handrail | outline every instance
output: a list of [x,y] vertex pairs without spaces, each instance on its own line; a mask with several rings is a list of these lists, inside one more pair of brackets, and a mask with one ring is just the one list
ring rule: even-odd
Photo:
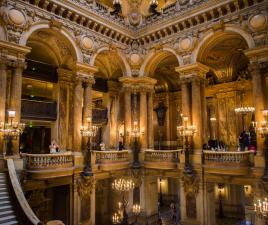
[[21,155],[26,161],[26,168],[29,169],[35,170],[36,169],[44,169],[61,168],[72,167],[73,165],[73,156],[71,152],[66,152],[66,153],[46,154],[34,154],[22,153]]
[[33,211],[32,210],[25,197],[20,184],[18,180],[14,164],[13,159],[9,158],[7,160],[7,165],[9,174],[10,182],[12,186],[12,190],[13,190],[17,201],[19,204],[22,211],[28,220],[26,224],[24,223],[22,224],[36,225],[44,225],[44,223],[40,221]]
[[108,161],[113,162],[117,162],[128,161],[129,159],[129,151],[127,150],[121,150],[123,151],[116,150],[113,150],[109,151],[92,151],[92,153],[96,155],[96,163],[107,163]]

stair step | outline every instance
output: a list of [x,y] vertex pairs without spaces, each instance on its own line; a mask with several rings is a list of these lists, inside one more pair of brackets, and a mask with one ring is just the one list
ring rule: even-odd
[[6,195],[0,196],[0,201],[4,200],[8,200],[9,198],[8,194]]
[[2,205],[11,204],[11,202],[8,198],[8,200],[2,201],[0,203],[0,207]]
[[3,205],[5,206],[0,206],[0,212],[1,212],[12,209],[12,206],[10,205]]
[[14,211],[12,210],[5,210],[7,211],[0,212],[0,217],[10,214],[14,214]]
[[9,193],[6,191],[2,191],[1,193],[0,191],[0,196],[9,196]]
[[[14,220],[11,221],[3,223],[3,225],[18,225],[19,224],[18,221]],[[0,224],[1,224],[1,223],[0,222]]]
[[0,223],[6,221],[8,222],[13,219],[16,219],[16,216],[14,215],[9,215],[11,216],[1,217],[0,218]]

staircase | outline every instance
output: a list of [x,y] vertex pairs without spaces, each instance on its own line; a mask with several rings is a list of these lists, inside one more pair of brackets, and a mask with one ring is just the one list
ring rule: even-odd
[[5,172],[0,172],[0,224],[7,225],[14,225],[19,224],[17,220],[17,218],[13,209],[11,197],[9,193],[7,175]]

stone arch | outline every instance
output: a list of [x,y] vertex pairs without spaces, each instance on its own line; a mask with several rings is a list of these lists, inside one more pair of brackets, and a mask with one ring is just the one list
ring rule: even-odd
[[177,60],[179,65],[182,65],[182,58],[178,55],[176,53],[174,49],[168,48],[164,48],[160,50],[154,50],[150,51],[148,55],[146,56],[143,64],[142,64],[139,72],[139,76],[150,76],[150,72],[153,70],[155,70],[160,61],[171,55],[175,56]]
[[131,76],[131,69],[129,63],[127,61],[126,57],[121,51],[117,49],[116,50],[112,50],[107,46],[105,46],[98,49],[97,50],[93,55],[91,58],[90,63],[91,66],[94,66],[96,62],[96,58],[102,53],[111,51],[115,52],[115,53],[119,58],[119,59],[122,63],[120,67],[123,72],[123,75],[126,76]]
[[248,46],[248,48],[253,48],[255,47],[255,43],[251,35],[242,29],[236,26],[232,25],[226,25],[224,31],[220,30],[215,32],[210,30],[211,31],[206,32],[204,36],[202,38],[193,52],[192,57],[192,62],[194,63],[198,61],[198,56],[200,55],[200,51],[208,45],[207,41],[208,42],[212,40],[215,40],[226,34],[231,33],[237,34],[238,35],[244,39]]
[[32,25],[27,31],[23,33],[19,42],[20,45],[26,45],[28,40],[34,32],[36,32],[40,30],[49,30],[53,31],[64,38],[65,39],[66,39],[74,52],[74,57],[77,61],[78,62],[83,62],[83,58],[81,50],[75,41],[75,37],[71,34],[69,30],[64,27],[62,27],[59,29],[50,27],[49,21],[41,21]]

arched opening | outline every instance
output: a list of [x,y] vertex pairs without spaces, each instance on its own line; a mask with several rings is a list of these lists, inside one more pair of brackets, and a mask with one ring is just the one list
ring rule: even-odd
[[102,142],[105,144],[106,148],[115,149],[118,147],[119,135],[117,131],[119,127],[123,124],[123,112],[119,109],[123,103],[121,93],[119,93],[119,83],[118,78],[123,76],[126,69],[123,62],[121,58],[116,51],[103,50],[95,57],[94,65],[100,70],[94,75],[96,83],[93,86],[93,120],[103,114],[103,119],[99,127],[99,133],[95,139],[96,149],[100,149],[100,143]]
[[176,56],[170,52],[166,51],[160,51],[155,54],[148,62],[144,69],[144,73],[152,78],[158,80],[155,86],[154,105],[154,141],[156,149],[177,149],[177,139],[176,124],[178,112],[178,110],[180,107],[180,95],[179,90],[178,75],[175,71],[175,67],[179,66],[178,60]]
[[[59,136],[56,131],[57,122],[60,118],[60,107],[58,104],[60,96],[59,95],[60,86],[58,81],[61,80],[59,73],[59,67],[72,76],[72,69],[74,68],[76,61],[76,55],[74,49],[66,38],[62,34],[51,29],[41,29],[33,32],[27,40],[26,45],[32,48],[31,52],[26,56],[27,68],[23,71],[22,88],[22,104],[21,108],[22,116],[22,120],[28,125],[23,134],[21,140],[21,151],[31,153],[49,153],[49,146],[52,139],[59,141]],[[65,149],[69,146],[60,146],[61,149]]]

